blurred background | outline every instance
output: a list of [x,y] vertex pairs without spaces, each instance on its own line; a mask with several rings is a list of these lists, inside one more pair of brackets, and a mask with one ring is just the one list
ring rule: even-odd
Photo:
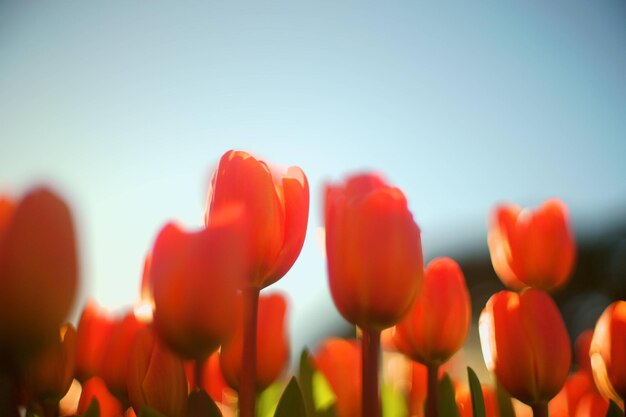
[[[618,0],[598,2],[575,0],[546,2],[333,2],[166,2],[0,2],[0,191],[18,199],[33,184],[49,184],[70,202],[78,223],[82,278],[81,294],[72,317],[75,321],[89,296],[110,309],[120,309],[136,303],[144,257],[163,223],[173,218],[191,227],[201,225],[209,178],[220,156],[229,149],[243,149],[277,165],[300,165],[311,184],[311,209],[307,239],[299,260],[284,279],[266,290],[284,290],[291,299],[290,327],[295,358],[303,345],[313,347],[323,335],[354,332],[335,311],[327,287],[321,232],[322,185],[359,170],[376,170],[405,191],[422,235],[425,257],[455,256],[466,274],[476,318],[490,294],[502,288],[491,267],[486,244],[487,215],[496,202],[506,201],[535,207],[548,197],[559,197],[569,205],[579,245],[579,260],[572,283],[557,296],[572,337],[591,325],[611,299],[626,297],[626,3]],[[466,355],[471,366],[481,367],[476,328],[472,328]]]

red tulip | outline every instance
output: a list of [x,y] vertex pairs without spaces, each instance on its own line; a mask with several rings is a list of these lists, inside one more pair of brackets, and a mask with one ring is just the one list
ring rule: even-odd
[[79,320],[77,329],[76,346],[76,376],[80,381],[84,381],[92,377],[100,374],[102,360],[105,350],[107,349],[114,323],[113,319],[92,300],[90,300],[85,307]]
[[425,271],[422,289],[409,312],[397,326],[394,335],[394,341],[399,350],[414,360],[427,365],[439,365],[445,362],[458,350],[463,346],[469,330],[471,315],[471,303],[463,274],[456,262],[449,258],[439,258],[430,262]]
[[154,245],[150,270],[150,280],[155,304],[154,323],[157,332],[170,347],[185,358],[202,359],[206,358],[231,336],[234,330],[234,321],[236,313],[236,291],[249,273],[247,258],[245,247],[242,242],[240,222],[245,220],[241,215],[241,211],[232,211],[228,217],[222,217],[223,224],[215,223],[197,232],[186,232],[171,222],[161,230]]
[[595,327],[590,349],[591,363],[595,382],[601,392],[618,403],[626,398],[626,301],[616,301],[607,307],[598,320]]
[[410,361],[410,389],[408,393],[408,405],[410,416],[420,417],[424,417],[424,408],[428,394],[427,376],[428,372],[426,366],[414,361]]
[[[455,398],[459,411],[460,417],[473,417],[472,402],[471,394],[469,388],[464,386],[455,390]],[[499,417],[500,415],[497,402],[497,396],[494,388],[484,385],[481,387],[482,391],[485,409],[485,413],[486,417]]]
[[508,291],[501,291],[490,298],[480,316],[479,327],[482,350],[487,367],[495,373],[498,380],[511,395],[523,402],[530,405],[544,404],[557,394],[565,382],[571,362],[571,351],[569,339],[563,320],[556,305],[549,295],[543,291],[530,288],[520,294]]
[[159,341],[148,327],[140,330],[135,339],[129,364],[128,381],[128,391],[130,401],[136,413],[140,414],[142,407],[147,406],[169,417],[184,417],[186,409],[188,389],[186,376],[183,361]]
[[123,398],[127,395],[127,379],[130,363],[131,351],[135,336],[146,325],[138,320],[132,311],[127,313],[121,318],[116,320],[113,325],[113,328],[106,342],[107,346],[103,353],[99,376],[104,380],[109,390],[113,393]]
[[285,173],[279,175],[271,170],[265,162],[258,160],[245,152],[230,150],[223,155],[214,174],[208,196],[207,209],[205,220],[208,227],[215,222],[216,214],[233,203],[242,204],[249,213],[250,221],[247,233],[252,253],[251,258],[253,272],[247,284],[260,289],[275,282],[288,272],[298,256],[304,241],[308,217],[309,203],[308,183],[306,177],[299,167],[289,167]]
[[61,327],[57,341],[53,344],[47,347],[44,351],[28,362],[24,371],[23,378],[24,384],[29,395],[42,403],[49,403],[56,404],[68,391],[74,376],[75,362],[76,332],[71,324],[67,324]]
[[[275,293],[268,295],[261,295],[259,302],[258,315],[256,369],[256,385],[257,391],[261,391],[271,385],[280,375],[285,368],[289,359],[289,343],[286,328],[286,319],[287,303],[285,297],[279,293]],[[228,384],[238,391],[240,384],[242,367],[243,329],[238,326],[238,331],[231,341],[222,346],[220,354],[220,363],[223,374]]]
[[523,210],[514,205],[501,205],[496,208],[490,220],[488,240],[492,263],[497,274],[505,285],[513,289],[520,289],[528,286],[551,291],[564,286],[569,278],[574,265],[576,250],[573,232],[570,225],[567,206],[559,200],[554,199],[546,201],[539,209],[533,211]]
[[108,390],[105,383],[98,377],[93,377],[85,382],[82,386],[82,391],[77,410],[78,415],[83,415],[87,410],[91,404],[92,400],[96,399],[99,405],[99,417],[119,417],[122,413],[122,405]]
[[346,320],[368,331],[379,331],[395,324],[408,312],[419,290],[423,273],[423,261],[419,228],[415,223],[407,205],[405,197],[399,189],[388,185],[379,177],[373,174],[362,174],[348,178],[344,184],[326,186],[325,194],[326,251],[330,289],[335,305]]
[[325,377],[336,396],[336,409],[338,417],[348,417],[361,416],[361,348],[359,343],[355,340],[350,341],[337,338],[330,338],[325,341],[317,350],[313,357],[313,361],[315,366]]
[[8,224],[11,217],[15,209],[14,203],[6,196],[0,195],[0,237],[3,234],[4,230]]
[[606,415],[609,407],[609,401],[596,391],[589,391],[580,400],[575,410],[575,414],[570,414],[576,417],[601,417]]
[[1,350],[7,350],[20,357],[26,356],[42,348],[58,339],[58,329],[71,309],[78,284],[78,260],[72,216],[69,209],[64,201],[47,189],[39,188],[28,193],[13,210],[6,201],[0,205],[0,293],[2,298],[0,304],[0,342]]
[[593,335],[593,329],[588,329],[581,333],[576,340],[575,347],[576,362],[578,369],[586,372],[590,375],[592,374],[592,370],[589,352],[590,352],[591,343]]

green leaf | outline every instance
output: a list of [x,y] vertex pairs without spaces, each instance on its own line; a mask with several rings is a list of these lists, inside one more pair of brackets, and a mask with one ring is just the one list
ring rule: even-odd
[[83,417],[100,417],[100,409],[98,400],[95,398],[93,398],[84,414],[83,413]]
[[515,417],[515,414],[511,400],[510,394],[498,383],[496,381],[496,393],[499,413],[500,417]]
[[316,370],[311,360],[308,350],[304,349],[301,354],[298,378],[307,414],[310,417],[336,417],[336,410],[334,405],[336,400],[335,394],[324,376]]
[[[218,407],[210,396],[203,390],[194,390],[189,396],[187,406],[188,409],[187,414],[188,417],[222,417],[222,414]],[[151,415],[139,416],[142,417],[154,417]]]
[[404,417],[408,416],[408,411],[406,399],[402,392],[398,391],[388,384],[383,384],[381,391],[382,417]]
[[165,415],[156,410],[155,410],[148,406],[144,405],[141,409],[138,417],[166,417]]
[[460,417],[458,409],[456,405],[454,388],[451,380],[448,374],[444,374],[444,376],[439,382],[439,398],[438,403],[439,417]]
[[608,409],[606,415],[606,417],[623,417],[624,413],[616,403],[612,400],[610,400],[609,408]]
[[307,417],[303,396],[295,377],[293,376],[285,389],[277,407],[274,417]]
[[308,350],[305,348],[302,352],[300,358],[300,363],[298,377],[302,393],[306,411],[308,416],[315,416],[315,408],[313,394],[313,376],[315,372],[315,369],[311,361]]
[[479,380],[476,374],[471,367],[467,367],[469,385],[470,389],[472,404],[473,417],[486,417],[486,413],[483,394],[481,385]]
[[259,395],[257,399],[256,412],[257,417],[272,417],[274,414],[282,393],[284,384],[280,382],[276,382],[264,390]]

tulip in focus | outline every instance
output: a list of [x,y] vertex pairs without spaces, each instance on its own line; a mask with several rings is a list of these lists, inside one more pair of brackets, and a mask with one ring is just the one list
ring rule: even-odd
[[69,389],[74,376],[75,362],[76,332],[71,324],[66,324],[60,328],[58,340],[28,362],[23,373],[23,382],[29,396],[42,404],[51,404],[56,405]]
[[388,185],[376,174],[362,174],[348,178],[344,184],[327,185],[325,192],[326,247],[329,284],[334,303],[343,317],[350,322],[366,330],[380,331],[397,323],[409,310],[420,288],[423,272],[423,262],[420,231],[408,209],[406,198],[399,189]]
[[114,325],[114,321],[112,317],[92,300],[89,300],[82,313],[77,327],[76,348],[76,376],[80,381],[84,381],[94,376],[100,375],[101,365],[103,359],[104,353],[107,348]]
[[49,189],[38,188],[31,191],[14,207],[6,198],[0,205],[0,351],[16,358],[25,358],[44,348],[46,344],[53,344],[58,338],[58,330],[72,307],[78,284],[78,258],[73,219],[67,204]]
[[619,404],[623,402],[626,397],[626,301],[619,300],[608,306],[597,321],[594,331],[590,349],[591,364],[596,385],[602,394]]
[[130,401],[137,415],[140,415],[142,407],[147,406],[169,417],[185,417],[188,392],[187,380],[183,361],[159,341],[150,328],[143,328],[137,335],[134,341],[129,365],[128,380],[128,391]]
[[488,241],[492,263],[497,274],[504,284],[510,288],[517,290],[527,287],[539,288],[548,291],[557,290],[566,284],[572,272],[576,254],[575,242],[566,205],[559,200],[553,199],[547,201],[536,211],[523,210],[516,205],[499,205],[494,211],[490,219]]
[[154,299],[154,325],[158,334],[174,350],[183,357],[190,359],[205,359],[233,334],[236,311],[236,291],[249,272],[247,258],[241,235],[242,212],[234,208],[232,212],[225,213],[220,224],[215,223],[206,228],[196,232],[186,232],[176,225],[171,223],[164,227],[159,234],[154,245],[150,270],[150,282]]
[[562,318],[556,305],[550,296],[541,290],[530,288],[520,294],[508,291],[502,291],[493,295],[489,300],[479,319],[479,328],[482,351],[488,369],[494,372],[498,380],[511,395],[519,400],[536,408],[544,407],[561,389],[566,379],[571,361],[571,349],[568,335]]
[[248,243],[251,249],[252,274],[247,281],[247,285],[260,289],[266,287],[275,282],[288,272],[300,253],[305,237],[309,207],[309,191],[306,176],[299,167],[289,167],[283,174],[271,170],[265,162],[258,160],[246,152],[230,150],[223,155],[213,176],[208,196],[205,222],[208,228],[215,223],[216,215],[231,204],[242,204],[250,216],[247,231]]
[[414,360],[426,365],[440,365],[445,362],[457,351],[463,346],[469,330],[471,317],[471,305],[470,298],[462,271],[456,262],[449,258],[439,258],[430,262],[425,271],[422,289],[409,312],[395,328],[394,341],[399,350]]
[[[289,344],[286,325],[287,302],[285,296],[280,293],[273,293],[268,295],[261,295],[259,299],[258,314],[256,369],[256,388],[259,392],[270,386],[281,374],[289,361]],[[243,343],[243,330],[240,326],[237,332],[231,341],[222,346],[220,354],[220,363],[223,374],[227,382],[233,389],[238,390],[240,385],[242,365],[241,367]]]
[[335,405],[338,417],[350,417],[361,416],[361,348],[359,342],[355,340],[347,340],[336,338],[330,338],[323,342],[312,357],[314,365],[325,377],[336,396],[336,403]]
[[98,402],[100,411],[99,416],[102,417],[119,417],[122,413],[122,406],[115,396],[109,392],[103,380],[98,377],[93,377],[83,383],[81,395],[78,406],[77,411],[79,415],[83,415],[87,410],[94,399]]

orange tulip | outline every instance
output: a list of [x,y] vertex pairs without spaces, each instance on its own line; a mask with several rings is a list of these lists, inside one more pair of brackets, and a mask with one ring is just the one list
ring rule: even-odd
[[559,392],[565,382],[571,362],[571,350],[568,334],[557,306],[548,294],[540,290],[530,288],[520,294],[508,291],[502,291],[493,295],[489,300],[479,319],[480,340],[484,358],[488,369],[495,372],[497,379],[512,396],[529,405],[545,404]]
[[352,417],[361,415],[361,347],[359,342],[355,340],[347,340],[336,338],[328,339],[318,348],[313,357],[313,362],[318,371],[322,373],[328,382],[336,397],[336,409],[338,417]]
[[122,406],[115,396],[109,392],[104,381],[98,377],[93,377],[85,382],[82,386],[82,391],[77,410],[78,415],[83,415],[87,410],[91,404],[92,400],[96,399],[99,405],[100,417],[119,417],[122,413]]
[[575,413],[570,414],[576,417],[601,417],[606,415],[609,407],[609,401],[596,391],[589,391],[580,400],[576,408]]
[[414,360],[427,365],[439,365],[445,362],[458,350],[463,346],[469,330],[471,315],[471,304],[463,273],[455,261],[449,258],[439,258],[430,262],[425,271],[422,289],[409,312],[396,327],[394,335],[394,341],[399,350]]
[[309,196],[308,183],[305,175],[299,167],[289,167],[285,173],[279,175],[270,169],[266,163],[255,158],[245,152],[230,150],[223,155],[213,176],[211,186],[209,190],[205,220],[207,227],[213,224],[217,213],[232,204],[242,204],[249,213],[248,242],[251,248],[252,274],[247,284],[260,289],[275,282],[287,273],[300,253],[305,237],[309,207]]
[[184,231],[176,225],[171,223],[164,227],[159,234],[154,245],[150,270],[150,281],[155,304],[154,323],[157,332],[170,347],[185,358],[202,359],[206,358],[231,336],[234,330],[234,320],[236,313],[236,292],[249,272],[246,252],[242,241],[240,224],[242,220],[241,213],[233,211],[228,217],[222,217],[223,224],[215,223],[202,230],[193,233]]
[[325,192],[326,247],[329,283],[334,303],[345,319],[367,331],[380,331],[397,323],[409,310],[420,288],[423,271],[423,260],[420,236],[420,231],[408,209],[406,198],[399,189],[388,185],[379,177],[373,174],[362,174],[348,178],[345,184],[327,185]]
[[533,211],[523,210],[514,205],[501,205],[496,208],[490,220],[488,242],[493,266],[497,274],[505,285],[516,290],[529,286],[550,291],[563,287],[567,282],[573,269],[576,253],[575,241],[566,205],[558,199],[547,200],[539,209]]
[[84,381],[92,377],[100,374],[102,359],[107,348],[114,325],[114,320],[91,299],[85,307],[79,320],[77,329],[76,346],[76,376],[80,381]]
[[626,398],[626,301],[616,301],[607,307],[598,320],[595,327],[590,349],[591,362],[594,379],[599,390],[606,396],[618,403]]
[[130,401],[136,413],[140,414],[142,407],[147,406],[169,417],[184,417],[186,409],[188,389],[186,376],[183,361],[159,341],[148,327],[139,331],[134,341],[128,375],[128,391]]
[[408,394],[408,406],[410,415],[416,417],[423,417],[424,413],[425,405],[428,394],[428,388],[427,381],[428,371],[426,366],[414,361],[410,361],[410,388]]
[[146,325],[138,320],[132,311],[125,314],[122,318],[118,318],[114,323],[109,338],[106,342],[107,346],[103,353],[99,376],[105,381],[109,390],[113,393],[123,398],[127,395],[127,377],[129,370],[131,351],[135,336]]
[[0,205],[0,349],[20,357],[28,356],[58,339],[58,330],[72,307],[78,284],[78,260],[72,216],[66,203],[48,189],[40,188],[28,193],[14,208],[6,201]]
[[[469,388],[465,386],[457,387],[455,394],[455,398],[459,412],[460,417],[473,417],[472,403],[471,394]],[[497,397],[494,388],[484,385],[481,387],[482,391],[485,409],[485,413],[486,417],[499,417],[500,415],[497,402]]]
[[[261,391],[271,385],[280,375],[285,368],[289,359],[289,345],[286,327],[286,318],[287,304],[286,299],[281,293],[274,293],[269,295],[261,295],[259,299],[257,336],[256,385],[257,391]],[[243,329],[239,326],[234,338],[223,346],[220,353],[220,364],[224,377],[230,386],[238,391],[240,384],[242,367]]]
[[49,403],[56,404],[68,391],[74,377],[75,363],[76,332],[71,324],[61,326],[58,339],[54,344],[47,347],[44,351],[28,362],[24,371],[23,379],[26,390],[31,397],[42,403]]

